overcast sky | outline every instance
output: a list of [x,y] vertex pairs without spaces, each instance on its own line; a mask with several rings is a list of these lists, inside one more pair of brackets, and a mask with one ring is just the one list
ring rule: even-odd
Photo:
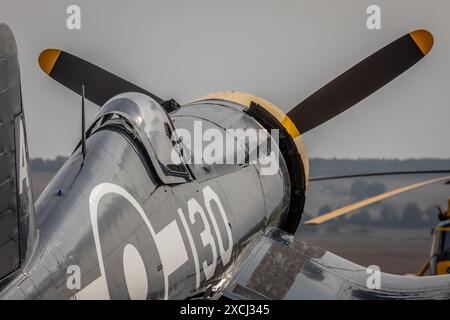
[[[172,1],[134,0],[122,1],[0,0],[0,21],[10,25],[18,42],[30,153],[32,157],[52,158],[57,155],[69,155],[80,138],[80,98],[49,78],[38,67],[37,58],[42,49],[50,47],[61,48],[111,71],[165,98],[174,98],[183,103],[213,91],[233,89],[253,93],[268,99],[286,111],[330,80],[387,43],[417,28],[427,28],[435,35],[435,45],[431,53],[415,66],[388,85],[353,108],[304,136],[310,157],[374,157],[397,158],[422,157],[450,157],[450,34],[450,1],[397,0],[375,1],[358,0],[320,1],[284,0],[280,1],[252,0],[215,1],[211,0],[184,0]],[[369,31],[366,27],[366,8],[371,4],[378,4],[382,11],[382,30]],[[80,5],[82,12],[82,30],[66,29],[66,8],[72,4]],[[88,103],[88,112],[91,120],[99,108]]]

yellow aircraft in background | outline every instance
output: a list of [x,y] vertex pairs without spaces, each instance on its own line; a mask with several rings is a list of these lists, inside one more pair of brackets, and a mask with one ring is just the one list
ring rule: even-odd
[[[432,231],[433,239],[430,256],[416,276],[450,274],[450,198],[449,196],[447,212],[442,212],[439,208],[439,218],[440,222]],[[306,225],[318,225],[359,209],[402,193],[433,184],[445,181],[445,184],[450,184],[450,176],[445,176],[409,185],[389,191],[332,211],[309,220],[304,223]],[[382,173],[378,174],[360,175],[310,179],[310,181],[333,180],[335,179],[368,176],[381,175],[388,175],[391,173]],[[432,173],[430,172],[413,172],[416,173]],[[410,172],[401,172],[404,173],[412,173]]]
[[450,196],[448,202],[448,208],[446,212],[439,212],[439,219],[441,222],[432,230],[433,240],[430,258],[424,265],[417,275],[422,276],[426,274],[428,270],[430,275],[435,275],[450,274]]

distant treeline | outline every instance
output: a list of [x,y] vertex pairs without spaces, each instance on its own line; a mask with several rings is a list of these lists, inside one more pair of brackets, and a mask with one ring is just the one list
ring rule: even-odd
[[30,168],[32,172],[45,172],[56,173],[57,170],[64,164],[67,159],[67,157],[66,157],[59,156],[54,159],[46,159],[38,158],[30,159]]
[[[341,227],[351,226],[351,225],[369,229],[376,228],[415,229],[429,229],[435,227],[439,221],[438,216],[439,210],[447,210],[446,206],[439,209],[437,203],[421,209],[415,199],[406,202],[402,205],[393,205],[386,202],[381,202],[366,208],[330,221],[325,226],[326,230],[337,233]],[[437,170],[450,168],[450,160],[436,160],[432,159],[416,160],[335,160],[313,159],[312,164],[316,170],[321,167],[320,176],[365,172],[401,171],[410,170]],[[336,200],[345,198],[349,203],[356,202],[385,192],[389,189],[384,183],[366,181],[362,178],[354,180],[349,188],[329,184],[325,181],[321,187],[313,189],[316,198],[320,198],[323,194],[331,192]],[[324,214],[339,208],[329,204],[323,199],[323,205],[315,212],[309,212],[307,207],[301,221],[306,221],[314,216]],[[303,226],[303,230],[312,232],[317,231],[318,227]],[[374,212],[379,214],[374,216]]]
[[[365,228],[383,228],[406,229],[424,229],[422,228],[430,229],[434,227],[439,223],[438,214],[438,208],[431,206],[422,211],[417,204],[413,202],[407,202],[403,208],[398,208],[388,205],[382,203],[378,205],[382,215],[377,219],[374,219],[369,213],[367,209],[360,210],[350,215],[341,217],[327,222],[326,226],[327,226],[333,229],[345,226],[357,226]],[[325,205],[319,209],[319,215],[332,211],[332,208],[327,205]],[[304,226],[307,231],[316,231],[317,227]],[[305,213],[301,221],[306,221],[312,217],[306,213]]]
[[404,159],[406,160],[391,159],[328,159],[314,158],[310,160],[310,177],[317,177],[337,175],[356,174],[372,172],[399,171],[440,170],[446,170],[450,169],[450,159]]

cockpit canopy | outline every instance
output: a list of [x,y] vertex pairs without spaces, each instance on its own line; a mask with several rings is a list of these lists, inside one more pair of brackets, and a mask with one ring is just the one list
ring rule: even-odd
[[[161,180],[167,184],[182,183],[191,180],[190,174],[183,161],[181,154],[181,143],[178,138],[172,121],[163,107],[150,97],[140,93],[122,93],[112,98],[101,108],[94,121],[93,127],[103,124],[109,120],[118,120],[126,121],[130,132],[139,142],[142,146]],[[92,132],[92,126],[88,133]]]

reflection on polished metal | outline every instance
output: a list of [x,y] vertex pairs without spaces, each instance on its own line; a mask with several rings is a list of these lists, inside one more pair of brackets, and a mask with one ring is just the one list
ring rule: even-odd
[[[150,97],[141,93],[122,93],[110,99],[99,111],[94,121],[94,128],[99,121],[104,122],[109,119],[114,120],[116,117],[125,119],[131,127],[130,134],[135,135],[146,151],[156,168],[159,177],[166,183],[182,183],[191,180],[188,170],[185,165],[177,147],[179,140],[173,137],[176,135],[174,126],[168,114],[160,104]],[[177,155],[174,163],[174,154]]]
[[[333,299],[401,299],[405,300],[430,299],[450,299],[450,277],[425,277],[403,276],[381,273],[380,289],[369,289],[366,284],[367,278],[371,275],[366,273],[366,268],[353,263],[331,253],[302,241],[295,240],[289,245],[278,240],[280,236],[274,237],[273,232],[266,235],[257,246],[244,266],[232,280],[225,291],[224,296],[231,299],[300,299],[310,300],[318,299],[322,300]],[[280,234],[281,230],[275,230],[275,234]]]

